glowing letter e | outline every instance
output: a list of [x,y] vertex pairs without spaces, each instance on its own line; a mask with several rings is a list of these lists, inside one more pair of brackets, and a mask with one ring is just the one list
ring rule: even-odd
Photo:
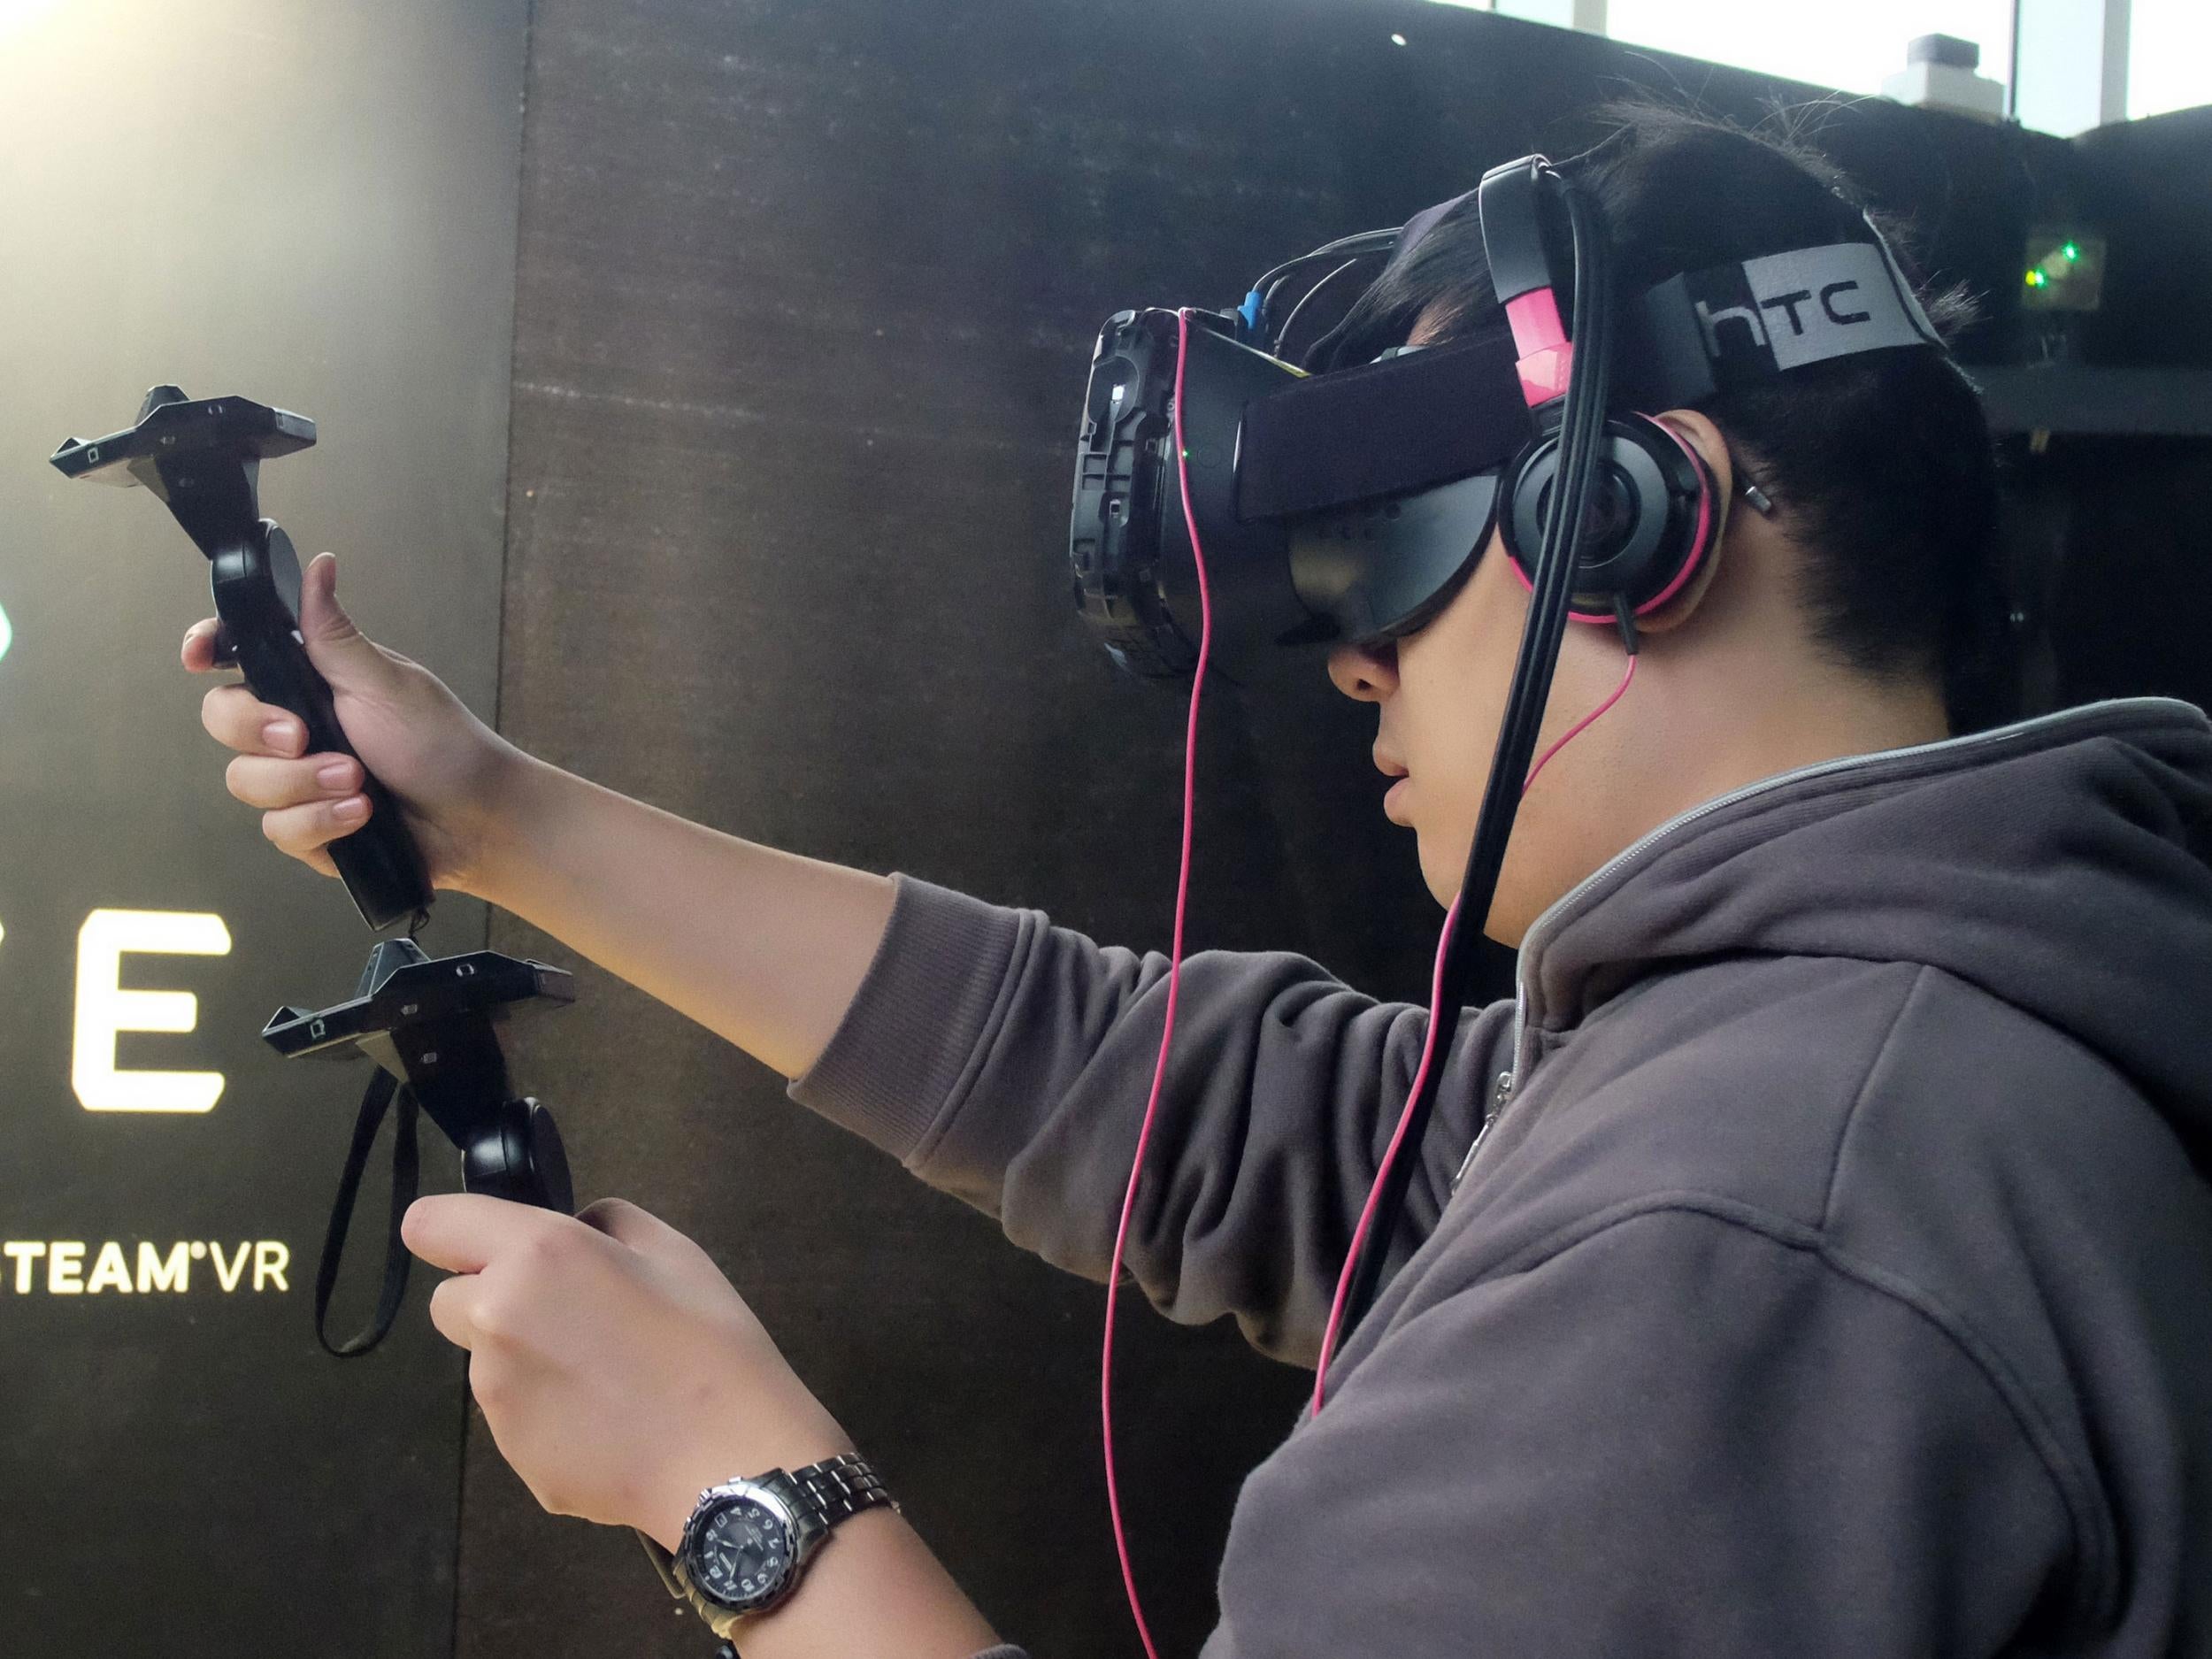
[[198,1001],[191,993],[127,989],[119,986],[121,958],[126,952],[223,956],[231,950],[231,938],[220,917],[205,913],[98,910],[90,912],[80,933],[72,1083],[82,1107],[92,1111],[206,1112],[216,1104],[225,1084],[221,1072],[119,1070],[116,1064],[116,1036],[122,1031],[188,1033],[195,1028]]

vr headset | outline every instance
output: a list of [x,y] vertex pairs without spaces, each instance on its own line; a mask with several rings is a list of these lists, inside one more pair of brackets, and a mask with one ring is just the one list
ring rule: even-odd
[[[1143,676],[1187,676],[1195,662],[1200,619],[1191,526],[1202,541],[1214,602],[1212,660],[1236,680],[1259,670],[1279,648],[1385,639],[1422,614],[1498,530],[1525,582],[1529,580],[1559,470],[1557,434],[1575,343],[1563,333],[1541,214],[1557,175],[1540,155],[1491,169],[1475,190],[1419,212],[1401,229],[1346,237],[1267,273],[1233,311],[1124,310],[1101,330],[1090,370],[1079,438],[1070,554],[1077,607],[1117,662]],[[1622,316],[1594,505],[1578,541],[1572,616],[1601,622],[1657,608],[1700,557],[1698,517],[1715,509],[1697,458],[1664,428],[1635,413],[1688,405],[1718,390],[1843,355],[1901,347],[1943,347],[1879,232],[1863,212],[1867,236],[1672,275],[1640,294]],[[1275,353],[1304,305],[1363,258],[1406,256],[1437,224],[1472,203],[1509,333],[1393,350],[1363,365],[1312,375]],[[1270,320],[1283,286],[1323,264],[1332,266],[1279,326]],[[1172,403],[1179,373],[1184,384],[1184,467],[1173,464]],[[1313,361],[1336,342],[1333,330],[1306,355]]]
[[[1422,626],[1496,533],[1532,599],[1465,871],[1440,945],[1430,1050],[1448,1056],[1544,712],[1567,620],[1618,627],[1632,670],[1639,618],[1661,607],[1689,581],[1721,534],[1724,501],[1699,455],[1650,414],[1803,366],[1869,350],[1944,348],[1871,217],[1859,213],[1867,235],[1678,273],[1614,306],[1609,242],[1594,199],[1571,180],[1591,156],[1555,166],[1534,154],[1489,170],[1474,190],[1420,212],[1400,229],[1348,236],[1266,273],[1233,311],[1124,310],[1105,324],[1092,360],[1078,448],[1070,552],[1076,605],[1116,662],[1140,675],[1192,677],[1202,660],[1234,680],[1262,673],[1290,647],[1383,640]],[[1401,258],[1470,201],[1508,331],[1418,348],[1395,347],[1359,366],[1311,374],[1279,355],[1290,326],[1316,296],[1375,255]],[[1444,1068],[1424,1063],[1384,1161],[1338,1291],[1346,1330],[1372,1302]],[[1298,275],[1329,265],[1278,326],[1275,300]],[[1558,280],[1552,257],[1562,219],[1572,249],[1571,288]],[[1356,312],[1349,312],[1305,355],[1326,363]],[[1571,296],[1572,328],[1562,326],[1561,295]],[[1338,1331],[1333,1311],[1321,1367]]]

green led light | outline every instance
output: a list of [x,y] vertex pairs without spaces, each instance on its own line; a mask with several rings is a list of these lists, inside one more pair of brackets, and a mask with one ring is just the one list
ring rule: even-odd
[[2032,269],[2025,273],[2025,281],[2027,286],[2037,287],[2043,286],[2047,280],[2042,271]]
[[2078,260],[2080,255],[2079,246],[2076,243],[2070,242],[2063,245],[2062,251],[2069,261]]

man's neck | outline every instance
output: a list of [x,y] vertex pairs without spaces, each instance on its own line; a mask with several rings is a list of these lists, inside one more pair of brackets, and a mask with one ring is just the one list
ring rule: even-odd
[[[1537,914],[1628,845],[1691,809],[1768,778],[1823,762],[1939,741],[1951,734],[1941,695],[1931,682],[1903,682],[1894,687],[1869,687],[1864,681],[1823,680],[1791,690],[1764,687],[1755,698],[1739,698],[1734,706],[1708,702],[1700,707],[1727,708],[1726,718],[1697,741],[1675,740],[1665,762],[1648,768],[1639,781],[1605,792],[1620,814],[1609,819],[1578,811],[1548,826],[1540,838],[1545,868],[1531,887],[1514,879],[1502,886],[1499,904],[1521,912],[1510,932],[1492,933],[1514,945]],[[1493,907],[1492,923],[1504,923],[1499,908]]]
[[1793,695],[1763,695],[1715,738],[1709,766],[1696,769],[1697,800],[1686,802],[1680,810],[1770,776],[1836,758],[1875,753],[1939,741],[1952,734],[1939,690],[1925,680],[1915,680],[1870,691],[1862,684],[1817,683]]

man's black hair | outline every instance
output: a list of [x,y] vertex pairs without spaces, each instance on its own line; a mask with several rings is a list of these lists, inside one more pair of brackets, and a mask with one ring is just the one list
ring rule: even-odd
[[[1740,477],[1756,482],[1775,506],[1777,521],[1807,554],[1799,588],[1816,644],[1837,664],[1878,681],[1930,675],[1939,681],[1955,733],[2018,718],[2021,687],[2000,545],[1997,455],[1978,391],[1948,356],[1903,349],[1829,360],[1691,404],[1724,432]],[[1674,273],[1834,241],[1866,239],[1863,195],[1838,166],[1793,135],[1753,132],[1703,111],[1640,92],[1599,105],[1592,119],[1613,129],[1601,145],[1559,165],[1594,196],[1609,233],[1620,303]],[[1471,196],[1384,269],[1348,312],[1321,371],[1363,363],[1406,339],[1425,315],[1429,339],[1440,341],[1509,332],[1494,294]],[[1978,303],[1963,283],[1932,293],[1916,259],[1910,221],[1877,208],[1870,212],[1947,343],[1979,318]],[[1465,572],[1408,626],[1429,621],[1465,579]]]

